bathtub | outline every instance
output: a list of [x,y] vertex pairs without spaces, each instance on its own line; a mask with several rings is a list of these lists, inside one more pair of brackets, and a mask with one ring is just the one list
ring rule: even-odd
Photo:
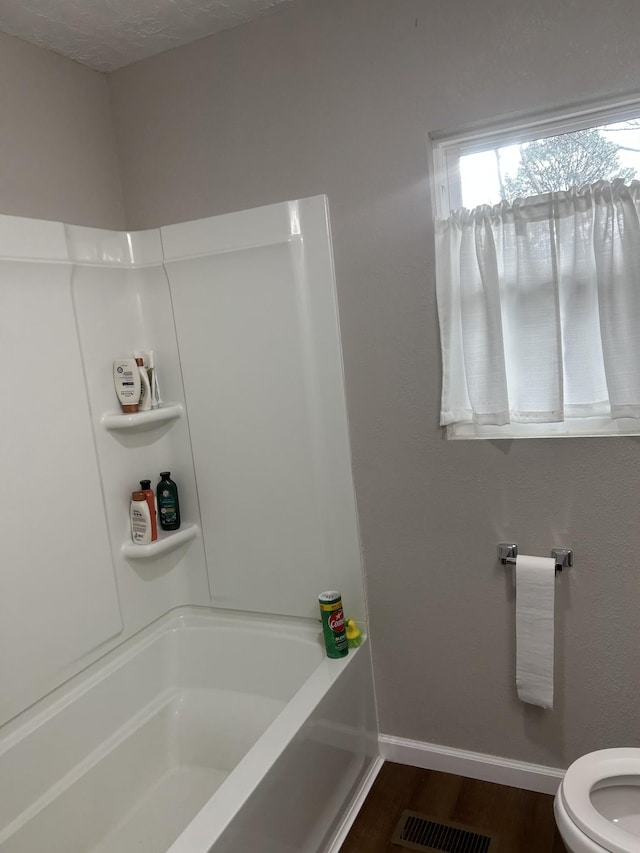
[[366,643],[342,660],[325,659],[317,622],[310,620],[224,613],[192,607],[173,610],[0,729],[0,852],[5,853],[204,853],[245,853],[315,853],[332,849],[344,818],[376,765],[377,754],[370,665]]

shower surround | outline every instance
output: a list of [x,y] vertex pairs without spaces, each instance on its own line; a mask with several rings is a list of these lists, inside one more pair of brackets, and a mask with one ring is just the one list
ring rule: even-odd
[[[93,763],[96,751],[122,754],[122,734],[146,710],[144,702],[84,754],[69,742],[34,738],[35,721],[44,721],[55,700],[69,706],[89,682],[111,683],[106,674],[121,667],[120,655],[180,608],[204,608],[203,619],[260,620],[286,633],[288,621],[305,632],[314,661],[287,686],[288,699],[323,665],[317,619],[317,592],[340,588],[350,617],[365,620],[355,501],[352,482],[328,216],[325,198],[317,197],[144,232],[123,233],[0,216],[0,330],[4,346],[4,387],[11,389],[2,436],[8,453],[5,518],[8,531],[1,643],[0,762],[20,743],[40,743],[39,762],[55,764],[51,756],[61,748],[78,756],[78,763],[38,789],[36,764],[22,764],[39,792],[2,823],[0,849],[19,850],[16,832],[56,799],[62,787]],[[347,775],[351,780],[322,833],[309,832],[309,845],[328,834],[375,763],[370,737],[375,728],[368,647],[339,675],[348,694],[349,671],[364,681],[352,719],[337,720],[331,731],[357,745]],[[148,547],[132,546],[128,527],[128,497],[140,479],[156,478],[161,470],[170,470],[180,489],[183,528]],[[165,404],[160,411],[128,417],[119,414],[111,379],[111,362],[134,351],[154,349]],[[163,688],[147,701],[160,703],[145,732],[169,723],[177,705],[162,705]],[[233,654],[236,627],[221,642],[206,647],[202,661]],[[262,668],[275,679],[289,664],[285,644]],[[44,497],[34,516],[24,514],[24,502],[36,494]],[[274,708],[275,718],[263,726],[268,732],[285,710]],[[335,750],[335,737],[318,738]]]

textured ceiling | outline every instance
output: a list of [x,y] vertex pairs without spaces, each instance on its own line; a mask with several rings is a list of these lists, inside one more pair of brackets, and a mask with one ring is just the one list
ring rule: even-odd
[[69,57],[93,69],[108,72],[164,51],[246,22],[267,13],[277,6],[291,0],[3,0],[0,4],[0,30]]

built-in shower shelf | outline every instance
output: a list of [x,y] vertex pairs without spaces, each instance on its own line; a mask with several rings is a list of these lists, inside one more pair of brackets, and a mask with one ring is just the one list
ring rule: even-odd
[[196,538],[200,528],[194,523],[184,523],[178,531],[168,532],[158,531],[158,539],[146,545],[139,545],[132,542],[125,542],[122,547],[122,554],[129,559],[152,559],[169,553]]
[[156,409],[130,414],[109,412],[102,415],[101,422],[106,430],[122,430],[149,429],[161,424],[180,418],[184,412],[181,404],[168,403]]

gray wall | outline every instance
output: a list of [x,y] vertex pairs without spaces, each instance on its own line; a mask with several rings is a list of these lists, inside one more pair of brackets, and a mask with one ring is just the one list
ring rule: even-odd
[[[332,217],[355,477],[365,558],[381,730],[389,734],[558,766],[594,748],[637,743],[640,718],[640,671],[638,667],[640,442],[635,438],[446,442],[438,425],[440,377],[426,134],[517,111],[535,110],[640,88],[640,5],[633,0],[448,0],[304,0],[270,17],[143,62],[111,75],[109,81],[122,169],[128,227],[144,228],[317,193],[328,194]],[[519,542],[522,553],[546,554],[552,546],[573,547],[576,567],[557,581],[557,708],[552,714],[517,702],[514,684],[514,598],[510,572],[495,563],[495,544],[504,538]]]
[[69,60],[0,32],[0,213],[111,228],[123,228],[124,220],[119,172],[113,135],[106,77]]

